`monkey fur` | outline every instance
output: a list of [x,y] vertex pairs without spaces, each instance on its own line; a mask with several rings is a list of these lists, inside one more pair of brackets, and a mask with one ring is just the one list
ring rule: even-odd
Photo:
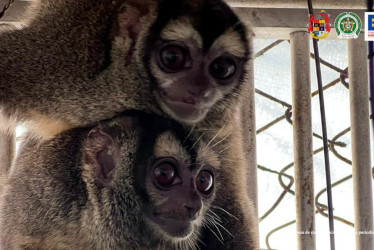
[[[170,116],[176,120],[194,127],[198,131],[202,133],[205,140],[214,142],[215,149],[222,153],[222,179],[225,183],[225,189],[216,190],[218,194],[214,204],[230,213],[233,217],[222,211],[219,215],[225,218],[227,228],[230,233],[223,232],[222,244],[207,228],[203,229],[204,241],[211,241],[207,248],[214,249],[257,249],[257,236],[253,230],[257,220],[247,193],[247,180],[246,176],[248,161],[245,156],[246,146],[242,104],[250,83],[246,81],[246,69],[251,53],[245,27],[226,4],[219,0],[170,0],[118,1],[106,0],[98,1],[84,0],[78,1],[40,0],[32,10],[32,16],[23,29],[1,33],[0,54],[2,58],[0,66],[0,129],[8,129],[21,122],[25,122],[32,131],[42,138],[48,138],[70,128],[91,125],[100,120],[108,119],[125,110],[133,109]],[[198,118],[186,120],[177,115],[164,102],[165,91],[172,90],[165,95],[180,95],[180,89],[172,88],[169,82],[175,80],[155,67],[157,59],[152,53],[164,36],[169,40],[178,40],[181,36],[186,45],[201,49],[197,57],[203,71],[197,71],[194,64],[192,74],[182,75],[179,79],[189,79],[193,83],[183,82],[182,86],[187,85],[182,91],[198,93],[200,101],[214,90],[213,103],[209,103],[206,113],[200,114]],[[230,55],[231,61],[237,61],[236,72],[230,83],[211,83],[210,68],[204,66],[210,55],[214,56],[221,51]],[[195,99],[190,97],[183,103],[198,103]],[[187,78],[191,75],[196,77],[196,82]],[[192,87],[200,84],[204,85],[201,89]]]
[[[190,133],[174,122],[159,117],[138,112],[131,112],[126,115],[101,124],[93,128],[77,128],[59,135],[53,139],[40,143],[31,138],[22,145],[21,152],[13,169],[9,175],[0,202],[0,243],[3,249],[180,249],[196,249],[201,226],[207,224],[213,227],[205,217],[215,220],[214,208],[210,208],[217,185],[220,166],[220,156],[195,133]],[[154,178],[155,169],[167,172],[172,167],[173,176],[165,181],[165,174]],[[207,172],[212,176],[211,183],[208,182]]]

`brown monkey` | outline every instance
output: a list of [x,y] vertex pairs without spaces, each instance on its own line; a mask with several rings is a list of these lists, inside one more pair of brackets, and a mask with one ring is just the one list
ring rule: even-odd
[[98,1],[84,0],[78,1],[42,0],[37,2],[33,9],[33,17],[22,30],[9,31],[1,35],[0,52],[2,59],[0,63],[0,104],[4,121],[31,121],[31,126],[40,135],[51,136],[67,128],[92,124],[97,121],[109,118],[122,111],[132,109],[155,112],[159,109],[176,120],[186,124],[195,124],[203,120],[210,111],[221,112],[234,102],[244,80],[246,63],[249,55],[248,42],[245,28],[227,5],[219,0],[168,0],[118,1],[106,0]]
[[[242,137],[243,121],[241,120],[243,96],[249,84],[245,83],[246,68],[250,55],[245,27],[227,5],[219,0],[166,0],[120,1],[104,0],[100,1],[84,0],[40,0],[34,9],[32,18],[24,29],[1,34],[0,53],[5,60],[0,60],[0,112],[5,119],[0,121],[26,121],[39,136],[48,137],[68,128],[87,125],[113,116],[119,112],[129,109],[143,110],[153,113],[165,114],[202,132],[205,141],[220,142],[214,147],[221,152],[225,188],[219,191],[214,204],[235,215],[219,214],[227,219],[227,228],[234,236],[222,231],[224,246],[217,240],[208,245],[213,249],[256,249],[256,237],[251,230],[255,222],[246,190],[246,162]],[[207,229],[204,235],[207,240],[215,238]]]
[[197,241],[203,224],[213,227],[220,225],[219,219],[210,205],[214,198],[220,166],[220,156],[195,133],[188,134],[180,125],[153,115],[132,112],[123,117],[117,118],[93,128],[77,128],[57,136],[56,138],[39,143],[32,139],[25,142],[13,170],[9,175],[0,203],[0,243],[2,249],[177,249],[197,249]]

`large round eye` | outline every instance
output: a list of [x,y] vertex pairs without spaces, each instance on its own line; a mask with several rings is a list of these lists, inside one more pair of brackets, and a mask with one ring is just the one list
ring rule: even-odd
[[163,162],[161,163],[155,167],[153,171],[154,177],[158,184],[159,184],[162,186],[167,186],[171,185],[174,181],[176,177],[176,171],[175,166],[168,162]]
[[212,192],[213,188],[213,174],[209,171],[205,170],[201,170],[197,176],[196,182],[196,186],[199,191],[200,192],[205,195],[209,195]]
[[177,45],[172,44],[174,45],[167,45],[162,48],[160,52],[161,66],[162,69],[167,72],[172,72],[180,70],[184,68],[188,55],[187,49],[181,46]]
[[236,65],[234,61],[230,58],[226,56],[222,56],[217,58],[211,63],[210,68],[210,74],[215,78],[219,80],[224,80],[228,79],[234,75],[236,71]]

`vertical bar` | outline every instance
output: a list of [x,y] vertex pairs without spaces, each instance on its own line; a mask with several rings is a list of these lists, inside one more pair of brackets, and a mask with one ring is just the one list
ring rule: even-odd
[[369,81],[370,109],[370,114],[371,120],[372,130],[374,133],[374,41],[368,41],[368,48],[369,68]]
[[290,34],[291,56],[291,63],[293,107],[293,126],[295,173],[296,214],[297,240],[299,250],[315,250],[315,233],[314,190],[313,165],[312,130],[310,71],[309,45],[310,37],[307,32],[299,31]]
[[[243,137],[245,141],[245,148],[247,155],[247,161],[249,165],[247,175],[248,173],[248,193],[256,208],[258,207],[257,202],[257,170],[256,147],[256,137],[255,114],[255,105],[254,98],[255,100],[254,81],[254,74],[253,76],[254,68],[254,63],[251,59],[248,65],[247,83],[247,87],[245,90],[246,94],[244,94],[243,102],[242,115],[244,126],[244,133]],[[252,49],[252,40],[250,40],[250,46]]]
[[[374,41],[368,41],[368,49],[369,69],[369,84],[370,108],[370,112],[372,131],[373,132],[374,132],[374,45]],[[368,12],[373,12],[373,0],[366,0],[367,13]],[[372,132],[372,136],[374,135]]]
[[371,164],[370,149],[369,106],[368,80],[367,61],[367,44],[365,43],[363,33],[356,39],[349,39],[348,44],[349,72],[350,111],[351,117],[352,164],[353,166],[353,177],[354,199],[355,216],[356,246],[356,250],[370,250],[374,249],[373,238],[373,204]]
[[[313,39],[313,49],[315,57],[315,61],[317,77],[318,90],[319,96],[318,94],[319,101],[320,111],[322,130],[323,147],[324,155],[326,187],[327,198],[328,208],[328,214],[330,235],[330,249],[335,250],[335,236],[333,208],[332,191],[331,176],[329,155],[328,148],[329,147],[328,142],[327,128],[326,119],[325,107],[323,87],[322,79],[321,66],[321,61],[319,56],[318,39]],[[308,9],[309,15],[313,15],[312,0],[308,0]]]
[[[247,179],[247,188],[249,197],[253,203],[255,209],[255,214],[257,220],[258,216],[257,188],[257,170],[256,147],[256,137],[255,114],[255,105],[254,98],[255,100],[254,75],[254,63],[252,58],[249,63],[247,68],[248,72],[246,80],[246,85],[243,92],[242,113],[243,129],[244,149],[246,153],[246,160],[248,164]],[[259,235],[258,223],[252,223],[257,227],[252,230],[258,234],[255,235]],[[253,40],[250,38],[249,45],[251,49],[253,45]]]

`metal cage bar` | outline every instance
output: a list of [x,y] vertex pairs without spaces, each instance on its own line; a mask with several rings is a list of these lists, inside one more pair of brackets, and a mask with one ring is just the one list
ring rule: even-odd
[[310,36],[307,32],[301,31],[290,34],[291,56],[292,89],[293,119],[294,162],[295,161],[294,169],[295,173],[296,215],[297,239],[298,249],[303,250],[316,250],[314,230],[315,231],[314,193],[313,163],[312,132],[311,93],[310,66],[309,44]]
[[[247,158],[247,162],[249,163],[247,175],[248,179],[248,193],[256,208],[256,214],[258,209],[257,200],[257,172],[256,149],[256,135],[255,112],[255,105],[254,101],[255,97],[254,78],[253,71],[254,73],[254,64],[252,59],[248,64],[248,74],[246,79],[248,84],[244,94],[242,109],[242,120],[244,129],[243,132],[243,136],[246,154]],[[252,47],[252,44],[249,45]]]
[[370,149],[369,109],[368,75],[367,66],[367,45],[362,34],[356,39],[350,39],[348,42],[349,80],[350,104],[351,126],[352,156],[354,197],[355,219],[356,241],[356,250],[370,250],[374,249],[373,238],[373,204],[372,179]]
[[[257,185],[257,168],[256,145],[256,135],[255,112],[255,103],[254,101],[255,97],[254,76],[254,64],[252,59],[248,66],[248,73],[247,80],[249,84],[245,94],[245,98],[243,98],[242,115],[244,132],[243,134],[245,149],[247,157],[248,166],[247,177],[247,186],[248,194],[255,207],[256,216],[258,217],[258,208]],[[257,223],[254,230],[259,237],[259,228]],[[252,41],[249,47],[253,46]]]

